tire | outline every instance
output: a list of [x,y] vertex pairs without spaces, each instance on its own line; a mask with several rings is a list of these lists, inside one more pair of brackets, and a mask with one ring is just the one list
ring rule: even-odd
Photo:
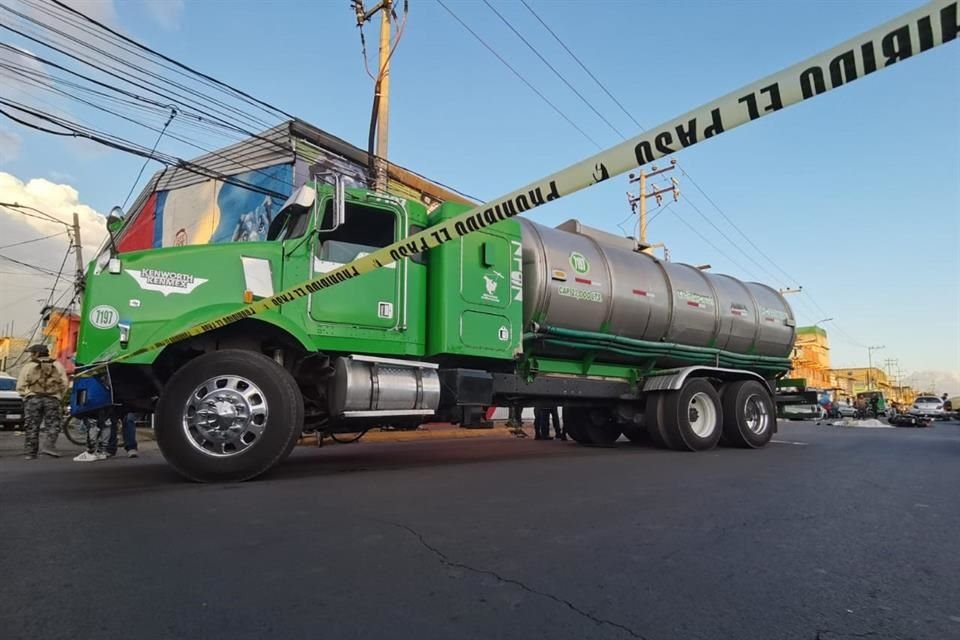
[[[303,400],[295,380],[284,368],[263,354],[245,350],[222,350],[205,354],[189,362],[176,372],[166,384],[158,404],[155,427],[158,446],[167,462],[184,477],[197,482],[236,482],[251,479],[267,471],[291,452],[302,429],[304,415]],[[218,420],[231,422],[224,425],[210,423]]]
[[565,421],[566,433],[575,441],[580,444],[589,445],[587,444],[609,446],[616,442],[621,434],[621,429],[616,420],[608,411],[594,407],[568,407],[564,409],[564,416],[569,416]]
[[588,412],[588,419],[586,423],[586,432],[591,444],[605,446],[611,446],[617,441],[622,433],[621,427],[612,413],[604,409],[596,408],[590,408]]
[[69,442],[75,445],[86,446],[87,442],[86,433],[81,420],[68,415],[63,418],[62,432]]
[[660,431],[668,447],[675,450],[702,451],[714,448],[718,443],[723,432],[723,411],[720,396],[709,381],[699,378],[693,378],[687,380],[679,391],[667,393],[662,396],[658,413],[660,418]]
[[722,394],[723,416],[723,431],[726,442],[732,446],[747,448],[759,448],[765,446],[771,439],[774,431],[776,418],[771,397],[767,389],[760,382],[750,380],[729,383],[724,386]]
[[667,440],[667,435],[664,430],[661,407],[667,394],[663,392],[652,392],[647,395],[644,421],[649,439],[657,446],[663,448],[673,448]]
[[647,429],[642,426],[636,425],[631,425],[623,428],[623,435],[631,442],[637,444],[650,442],[651,438],[648,433]]
[[564,425],[566,434],[573,440],[579,444],[592,444],[586,430],[586,425],[589,418],[587,409],[583,407],[564,407]]

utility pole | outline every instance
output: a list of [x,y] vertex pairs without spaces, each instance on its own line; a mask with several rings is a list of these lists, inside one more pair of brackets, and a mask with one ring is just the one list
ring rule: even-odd
[[675,158],[667,168],[657,169],[655,165],[651,166],[651,172],[646,174],[642,168],[638,174],[629,174],[629,183],[639,183],[639,191],[637,195],[627,192],[627,201],[634,213],[638,213],[638,232],[637,249],[642,252],[651,253],[652,245],[647,243],[647,199],[652,197],[656,199],[658,206],[662,201],[663,193],[672,192],[675,203],[679,198],[679,183],[676,178],[671,177],[671,186],[647,192],[647,179],[673,170],[677,167]]
[[80,294],[83,290],[84,268],[79,220],[79,215],[75,212],[73,214],[72,237],[75,254],[76,273],[75,284],[76,293]]
[[380,12],[378,71],[375,81],[374,96],[376,131],[375,147],[372,151],[373,177],[373,187],[375,191],[386,192],[388,176],[387,166],[388,144],[390,71],[390,59],[397,42],[391,44],[392,23],[397,18],[394,9],[395,0],[382,0],[368,11],[364,8],[362,0],[353,0],[352,4],[362,36],[362,26]]
[[879,345],[875,346],[867,346],[868,354],[868,361],[867,384],[867,391],[872,390],[872,382],[871,378],[872,374],[872,352],[876,350],[881,350],[886,347],[883,345]]
[[884,361],[884,364],[890,381],[895,387],[896,379],[893,373],[893,367],[898,364],[898,360],[889,358]]

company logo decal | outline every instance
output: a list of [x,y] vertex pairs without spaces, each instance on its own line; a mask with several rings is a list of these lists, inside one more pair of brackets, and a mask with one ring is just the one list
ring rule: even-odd
[[136,270],[127,268],[126,272],[137,282],[141,289],[148,291],[156,291],[161,293],[165,296],[175,293],[184,294],[189,294],[198,287],[209,280],[196,277],[190,274],[150,269]]
[[589,262],[584,255],[578,252],[572,252],[569,258],[569,262],[572,269],[579,274],[585,274],[589,272],[590,268]]

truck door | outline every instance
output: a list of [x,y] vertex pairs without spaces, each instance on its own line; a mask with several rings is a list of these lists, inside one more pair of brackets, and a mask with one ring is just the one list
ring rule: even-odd
[[[327,290],[321,290],[311,295],[308,302],[308,311],[311,318],[318,322],[374,328],[392,329],[397,327],[402,316],[397,293],[401,288],[400,276],[406,273],[400,264],[395,263],[344,282]],[[335,229],[317,233],[312,257],[311,277],[318,276],[391,244],[398,239],[399,230],[403,228],[400,209],[388,205],[353,202],[347,201],[344,223]],[[328,220],[333,213],[328,202],[320,229],[328,228]]]

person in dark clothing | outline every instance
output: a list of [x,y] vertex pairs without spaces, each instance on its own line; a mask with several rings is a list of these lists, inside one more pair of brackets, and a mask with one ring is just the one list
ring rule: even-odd
[[[561,440],[567,440],[567,438],[562,423],[560,419],[558,407],[554,406],[548,410],[549,412],[549,416],[552,420],[554,430],[556,439]],[[549,426],[546,431],[549,433]]]
[[107,443],[106,452],[110,457],[116,455],[118,448],[118,431],[117,427],[119,426],[122,432],[123,445],[126,452],[127,457],[134,458],[139,457],[138,447],[136,437],[136,423],[134,413],[127,413],[121,417],[118,416],[114,418]]
[[553,439],[549,435],[549,423],[550,409],[541,407],[534,407],[534,420],[535,440],[549,440]]

